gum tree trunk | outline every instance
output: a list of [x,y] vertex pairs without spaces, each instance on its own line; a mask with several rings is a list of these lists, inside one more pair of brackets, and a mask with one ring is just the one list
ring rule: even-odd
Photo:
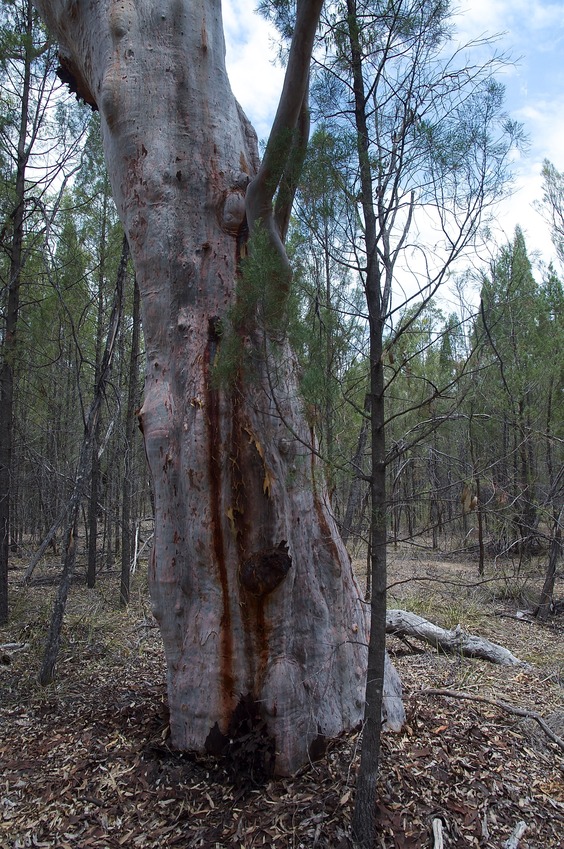
[[[239,261],[246,237],[245,190],[259,168],[255,134],[233,97],[226,74],[219,0],[119,0],[84,3],[41,0],[37,3],[61,44],[62,65],[82,96],[100,109],[106,157],[114,194],[130,245],[140,290],[147,357],[145,397],[140,416],[155,495],[155,543],[149,575],[154,612],[160,624],[167,660],[172,742],[179,749],[221,751],[247,722],[262,728],[278,773],[292,773],[327,739],[359,724],[363,710],[368,619],[346,554],[326,504],[321,476],[316,469],[297,393],[294,362],[285,345],[272,346],[251,325],[243,342],[257,364],[253,379],[222,389],[211,376],[221,343],[221,327],[234,300]],[[401,702],[391,698],[389,708],[399,709],[394,721],[401,721]],[[278,349],[260,360],[261,349]],[[259,206],[254,192],[253,216]]]

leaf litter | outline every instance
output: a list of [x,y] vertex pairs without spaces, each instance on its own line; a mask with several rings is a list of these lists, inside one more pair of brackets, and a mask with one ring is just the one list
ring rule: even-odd
[[[234,769],[232,764],[172,751],[169,742],[164,660],[160,639],[141,589],[126,614],[107,603],[115,589],[109,576],[102,576],[95,592],[75,584],[71,595],[56,683],[43,691],[35,682],[48,607],[44,584],[25,590],[17,623],[0,629],[0,643],[26,643],[30,649],[15,653],[0,671],[0,848],[51,847],[58,849],[153,849],[167,847],[214,849],[348,849],[360,744],[359,731],[333,743],[323,759],[309,765],[293,778],[275,779]],[[449,688],[492,697],[553,717],[564,716],[562,677],[555,673],[554,658],[562,657],[561,633],[526,624],[532,654],[548,661],[526,670],[495,667],[483,661],[440,656],[429,649],[406,653],[405,645],[390,637],[389,646],[403,681],[408,722],[399,734],[384,734],[377,803],[378,849],[418,849],[433,845],[433,823],[440,820],[445,847],[501,847],[521,821],[526,824],[518,849],[556,849],[564,845],[564,788],[562,752],[535,725],[488,704],[424,694],[425,688]],[[491,617],[490,636],[523,656],[523,623]]]

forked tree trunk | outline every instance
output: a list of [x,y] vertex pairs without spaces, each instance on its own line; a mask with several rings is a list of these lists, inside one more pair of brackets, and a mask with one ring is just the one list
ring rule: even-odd
[[303,764],[319,741],[357,725],[362,716],[366,665],[367,617],[346,553],[326,505],[324,488],[313,459],[297,393],[294,361],[284,344],[274,351],[252,326],[244,340],[247,351],[256,354],[256,375],[230,389],[218,387],[213,375],[223,324],[234,301],[239,259],[245,238],[245,190],[258,167],[256,136],[231,93],[224,62],[224,43],[219,0],[178,0],[157,4],[144,0],[84,4],[41,0],[38,4],[62,44],[63,63],[84,97],[100,108],[105,151],[116,203],[127,233],[140,290],[147,359],[145,398],[140,415],[155,494],[155,544],[149,575],[154,611],[161,627],[167,660],[172,742],[179,749],[221,750],[236,729],[238,706],[250,707],[274,748],[276,772],[291,773]]

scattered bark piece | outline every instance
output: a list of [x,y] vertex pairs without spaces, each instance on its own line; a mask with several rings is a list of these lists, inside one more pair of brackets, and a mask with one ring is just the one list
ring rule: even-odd
[[[39,690],[28,652],[18,652],[0,676],[0,762],[3,768],[0,807],[0,847],[44,846],[48,849],[164,849],[206,849],[213,846],[280,849],[301,845],[310,849],[352,849],[350,825],[358,763],[359,733],[331,742],[324,757],[292,778],[263,781],[258,775],[231,775],[222,762],[170,751],[163,648],[158,630],[151,627],[146,598],[135,591],[129,611],[107,610],[99,622],[98,601],[78,582],[72,585],[62,650],[66,673],[52,690]],[[383,734],[380,778],[378,784],[378,849],[433,849],[432,819],[441,819],[444,848],[477,847],[501,849],[519,821],[527,822],[527,832],[515,849],[561,849],[564,830],[564,792],[559,752],[534,720],[529,720],[548,746],[529,745],[521,723],[513,725],[499,708],[448,699],[421,698],[418,688],[444,686],[463,691],[469,668],[455,657],[429,650],[399,657],[408,719],[398,734]],[[555,733],[562,735],[563,728],[550,720],[562,707],[562,688],[540,665],[529,672],[481,662],[476,667],[483,691],[511,703],[515,695],[540,712]],[[45,604],[45,586],[39,580],[52,569],[42,562],[38,578],[24,591],[31,625],[16,631],[14,622],[0,634],[0,644],[27,640],[34,654]],[[560,660],[560,650],[548,630],[535,627],[530,651],[537,650],[552,665]],[[512,646],[513,625],[499,626],[499,642]],[[99,584],[114,587],[116,577],[102,572]]]
[[513,830],[510,836],[507,840],[503,842],[502,849],[517,849],[520,840],[526,832],[527,828],[526,823],[522,821],[519,821]]
[[443,849],[444,845],[443,841],[442,828],[442,820],[439,818],[434,818],[432,824],[432,828],[434,843],[434,849]]

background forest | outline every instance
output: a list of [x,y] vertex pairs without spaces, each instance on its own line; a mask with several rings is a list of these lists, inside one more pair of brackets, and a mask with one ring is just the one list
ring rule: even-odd
[[[380,786],[369,793],[382,846],[422,846],[431,822],[437,845],[444,824],[456,844],[517,845],[526,825],[514,817],[522,811],[542,847],[553,845],[562,822],[557,763],[528,728],[507,731],[491,707],[540,723],[552,743],[561,748],[561,649],[556,643],[564,493],[563,335],[564,173],[545,160],[541,208],[558,256],[558,267],[530,255],[520,227],[505,244],[493,240],[496,204],[510,192],[513,156],[526,148],[526,130],[507,116],[498,73],[506,63],[483,38],[462,50],[452,45],[449,4],[441,0],[327,4],[310,79],[312,130],[308,151],[300,150],[301,125],[274,204],[294,275],[288,300],[264,280],[270,247],[261,255],[261,229],[238,270],[236,303],[227,322],[213,320],[214,393],[251,365],[240,339],[247,315],[255,316],[275,343],[289,337],[311,443],[327,482],[328,502],[372,612],[379,610],[383,685],[387,585],[394,601],[452,628],[471,614],[497,638],[492,613],[519,621],[510,638],[509,670],[490,672],[463,659],[424,655],[393,628],[406,650],[394,652],[406,693],[407,721],[394,743],[384,740]],[[224,762],[191,759],[170,749],[163,651],[149,607],[144,567],[152,545],[154,498],[137,417],[142,402],[145,359],[139,292],[105,169],[98,114],[76,100],[30,0],[9,0],[0,11],[0,611],[2,666],[7,668],[3,720],[15,716],[0,750],[9,759],[1,822],[18,834],[9,845],[65,845],[69,834],[92,846],[161,845],[163,836],[181,846],[239,845],[304,846],[349,847],[349,834],[364,835],[348,804],[353,786],[359,799],[368,726],[335,746],[318,770],[267,784],[254,727],[237,726]],[[466,714],[423,706],[429,696],[480,700],[490,707]],[[285,3],[261,4],[287,44],[293,25]],[[515,691],[532,707],[517,710],[497,697]],[[277,813],[274,826],[261,812],[257,785]],[[33,775],[54,740],[52,773]],[[269,345],[265,371],[276,385],[275,344]],[[222,520],[235,537],[237,506]],[[513,789],[507,784],[498,760],[511,764]],[[517,629],[524,621],[532,628],[529,643]],[[57,659],[69,677],[54,680]],[[265,462],[263,490],[272,484]],[[446,806],[437,817],[437,792]]]
[[[88,585],[93,588],[98,571],[117,569],[123,575],[115,591],[127,602],[129,569],[151,533],[151,490],[135,416],[142,394],[143,349],[136,289],[105,171],[96,113],[77,103],[56,75],[57,57],[29,2],[6,3],[2,9],[0,150],[1,182],[0,330],[2,402],[0,406],[0,498],[2,525],[0,619],[8,618],[7,567],[10,558],[31,558],[43,542],[59,553],[72,497],[79,487],[77,530]],[[493,558],[517,571],[532,556],[546,564],[547,580],[540,613],[550,609],[561,530],[563,498],[562,285],[557,269],[531,261],[520,229],[509,244],[488,245],[489,262],[462,261],[456,252],[407,276],[399,262],[408,226],[390,249],[391,224],[383,216],[379,222],[389,254],[383,258],[390,304],[382,334],[387,432],[387,532],[390,543],[477,556],[479,572]],[[295,284],[288,330],[299,359],[303,398],[315,443],[325,462],[334,514],[353,554],[364,556],[369,535],[368,476],[370,457],[367,398],[369,323],[363,296],[362,234],[358,208],[361,175],[335,66],[314,76],[313,99],[316,122],[291,226]],[[388,195],[387,214],[401,215],[409,192],[422,204],[437,203],[423,183],[422,149],[431,144],[432,116],[421,99],[418,120],[388,97],[380,119],[379,156],[395,164],[375,178],[377,196]],[[436,70],[432,38],[419,90],[439,91],[458,123],[433,145],[457,145],[457,156],[471,151],[454,100],[464,102],[469,133],[492,131],[482,116],[490,112],[513,144],[520,144],[522,129],[508,126],[502,112],[503,90],[491,80],[495,66],[485,65],[479,82],[447,92]],[[546,161],[542,203],[558,254],[562,254],[564,177]],[[374,73],[372,85],[390,93],[392,74]],[[444,193],[450,166],[446,158],[434,180]],[[79,467],[85,433],[89,441],[88,468]],[[95,424],[87,422],[97,392],[101,408]],[[494,194],[503,192],[506,164],[501,165]],[[113,361],[101,380],[102,367],[109,352]],[[385,150],[388,136],[402,141]]]

